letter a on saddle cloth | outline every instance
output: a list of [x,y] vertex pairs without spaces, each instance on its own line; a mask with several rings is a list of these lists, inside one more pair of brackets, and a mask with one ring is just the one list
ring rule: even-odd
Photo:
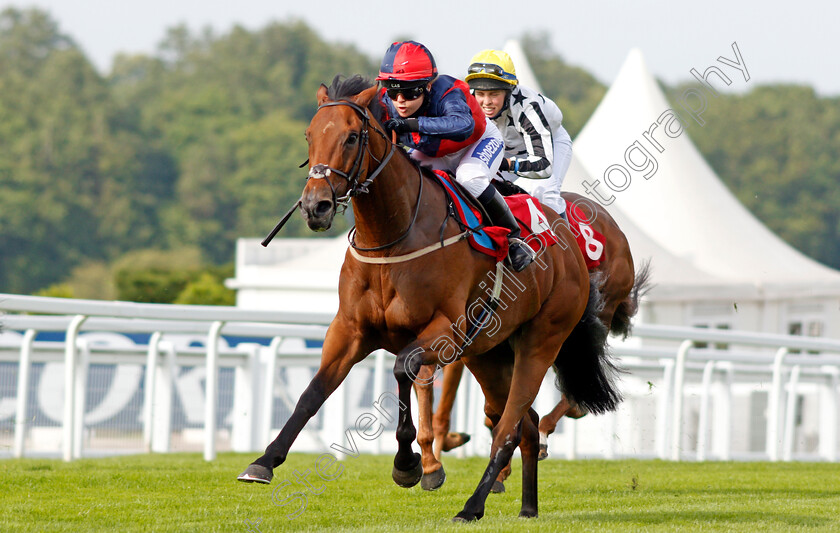
[[[508,229],[500,226],[488,226],[481,228],[482,215],[479,210],[465,201],[458,190],[452,184],[448,175],[441,171],[434,171],[435,175],[446,189],[453,200],[456,213],[463,225],[473,230],[468,240],[473,248],[494,258],[498,261],[504,260],[508,251]],[[529,244],[534,251],[538,252],[543,248],[556,244],[560,240],[552,229],[540,203],[536,198],[526,194],[516,194],[504,197],[520,226],[522,239]],[[583,254],[587,268],[591,269],[599,265],[603,252],[605,239],[602,235],[584,223],[586,219],[581,209],[567,201],[567,218],[575,227],[572,231]]]

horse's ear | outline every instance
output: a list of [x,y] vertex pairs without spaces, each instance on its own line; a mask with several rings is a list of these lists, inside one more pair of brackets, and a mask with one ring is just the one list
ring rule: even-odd
[[377,85],[375,85],[361,92],[357,95],[353,99],[355,103],[361,107],[366,108],[374,98],[378,91]]
[[327,85],[321,84],[317,92],[317,100],[319,106],[328,100],[328,95],[327,97],[328,90]]

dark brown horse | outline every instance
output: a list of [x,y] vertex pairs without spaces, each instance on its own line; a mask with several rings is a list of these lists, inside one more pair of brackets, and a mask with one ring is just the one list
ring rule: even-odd
[[[603,307],[598,314],[599,320],[615,335],[627,336],[630,331],[632,318],[637,312],[640,295],[647,289],[649,269],[646,264],[636,276],[633,259],[627,239],[615,221],[602,206],[576,193],[564,192],[563,196],[567,202],[577,205],[583,212],[584,220],[579,220],[604,236],[605,243],[599,264],[591,271],[603,296]],[[444,469],[440,461],[442,451],[448,451],[466,443],[470,435],[449,432],[450,422],[456,394],[463,372],[463,365],[459,360],[442,369],[442,395],[437,408],[432,416],[433,394],[433,367],[424,367],[415,385],[419,408],[418,439],[424,467],[423,489],[434,490],[440,487],[445,479]],[[540,459],[547,457],[547,439],[563,416],[574,418],[584,417],[587,411],[565,397],[546,415],[539,421],[540,445]],[[503,483],[511,471],[508,464],[499,475],[492,491],[497,492],[504,490]],[[488,416],[488,425],[492,426],[492,417]]]
[[[544,268],[537,264],[520,273],[504,272],[507,280],[521,288],[515,298],[490,315],[494,327],[488,327],[460,349],[476,304],[485,301],[484,279],[498,267],[492,257],[476,252],[459,235],[464,232],[448,214],[444,191],[388,139],[375,117],[379,110],[376,87],[357,77],[342,81],[337,77],[329,88],[322,85],[317,94],[319,107],[305,133],[309,144],[310,174],[301,198],[301,209],[309,227],[317,231],[329,228],[338,207],[352,201],[356,225],[355,238],[342,266],[339,284],[339,309],[325,336],[320,367],[278,436],[237,479],[269,483],[274,469],[283,463],[298,434],[345,378],[352,367],[376,349],[383,348],[396,354],[394,373],[398,385],[399,413],[396,434],[398,445],[392,476],[398,486],[411,487],[423,476],[420,455],[411,449],[416,436],[410,408],[412,383],[423,364],[445,365],[459,356],[476,377],[494,411],[500,413],[495,429],[490,461],[476,489],[456,520],[480,519],[494,480],[521,440],[523,452],[523,491],[521,516],[537,516],[537,467],[538,439],[536,413],[529,408],[550,365],[559,367],[563,392],[596,413],[614,409],[620,398],[612,383],[614,369],[604,353],[604,337],[594,316],[601,297],[597,287],[591,287],[580,250],[553,246],[543,254]],[[590,347],[569,364],[561,349],[570,338]],[[512,347],[513,357],[495,364],[491,350],[503,343]]]

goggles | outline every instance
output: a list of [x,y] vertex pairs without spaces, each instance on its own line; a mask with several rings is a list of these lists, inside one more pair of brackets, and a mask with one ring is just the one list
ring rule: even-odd
[[516,80],[516,76],[508,73],[505,71],[498,65],[490,63],[474,63],[469,66],[468,71],[469,74],[486,74],[493,75],[506,80]]
[[417,99],[425,93],[425,84],[410,88],[401,88],[397,87],[393,88],[387,88],[386,92],[389,98],[393,100],[396,100],[399,94],[402,94],[405,100],[409,101]]

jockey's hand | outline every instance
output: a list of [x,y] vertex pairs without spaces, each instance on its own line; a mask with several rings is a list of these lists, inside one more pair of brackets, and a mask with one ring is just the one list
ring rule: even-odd
[[500,179],[493,179],[491,183],[499,192],[503,196],[509,196],[515,194],[520,194],[527,192],[513,182]]
[[386,120],[383,125],[384,128],[389,131],[393,131],[400,134],[419,131],[419,120],[412,118],[406,119],[397,117]]
[[512,167],[510,163],[511,160],[504,157],[500,163],[499,171],[510,171]]

